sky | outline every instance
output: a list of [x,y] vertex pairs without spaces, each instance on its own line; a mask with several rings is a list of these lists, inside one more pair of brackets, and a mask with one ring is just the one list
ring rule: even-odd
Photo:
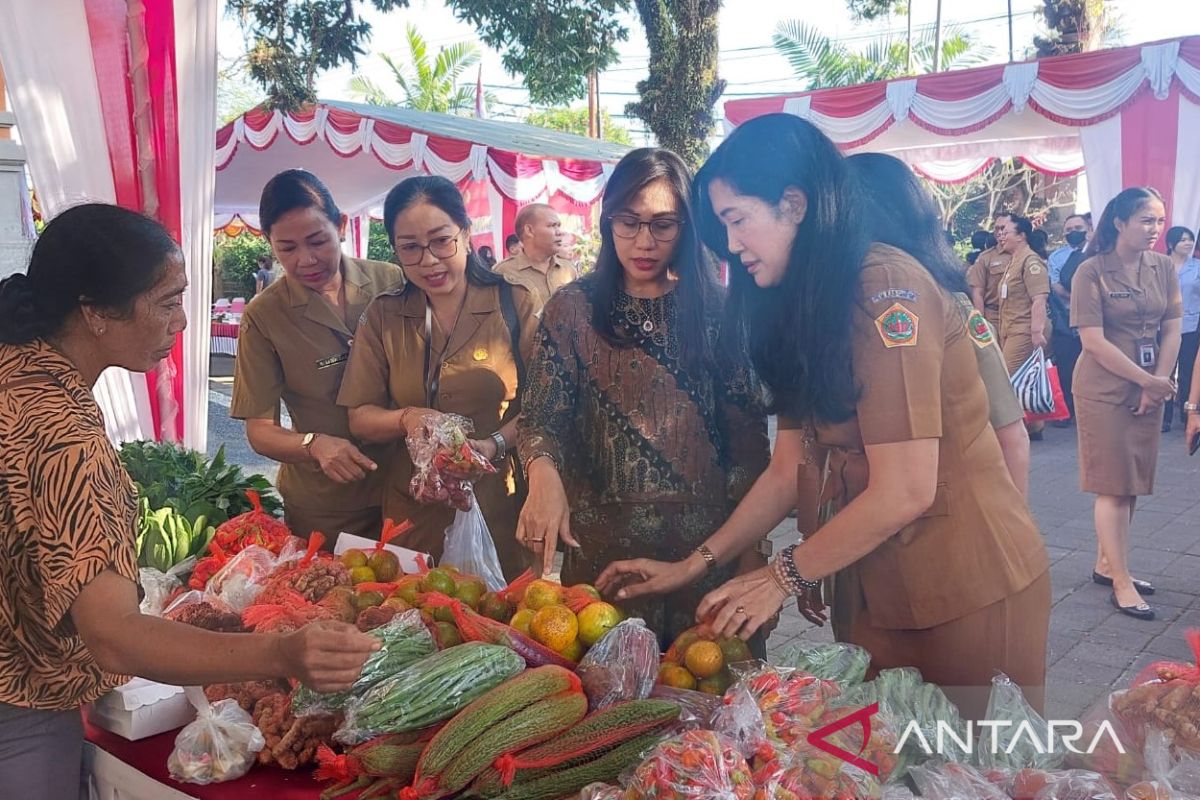
[[[780,21],[798,19],[855,49],[882,31],[903,39],[905,20],[899,17],[873,23],[854,23],[842,0],[794,0],[785,3],[760,0],[728,0],[720,13],[720,76],[729,83],[716,112],[719,120],[723,99],[803,90],[803,84],[793,78],[789,64],[771,46],[771,36]],[[412,21],[434,48],[461,41],[475,41],[482,51],[482,81],[498,102],[489,107],[489,116],[517,120],[529,107],[520,77],[505,72],[498,53],[479,43],[474,27],[457,21],[446,5],[436,0],[411,0],[409,9],[383,14],[370,9],[365,17],[374,25],[367,57],[360,59],[357,71],[346,66],[322,75],[317,85],[320,98],[349,99],[348,84],[353,74],[365,74],[384,86],[393,85],[378,53],[406,59],[405,24]],[[1120,43],[1128,45],[1200,33],[1200,3],[1196,0],[1107,0],[1120,32]],[[624,116],[624,105],[636,98],[636,83],[645,76],[648,52],[636,15],[630,12],[624,20],[630,35],[619,47],[620,62],[599,76],[602,104],[618,122],[631,130],[636,144],[647,143],[644,122]],[[944,25],[956,25],[988,50],[987,64],[1008,61],[1007,0],[942,0]],[[1015,59],[1022,60],[1043,26],[1037,11],[1042,0],[1012,0]],[[219,46],[223,56],[236,56],[245,49],[237,24],[227,18],[222,21]],[[937,0],[913,0],[914,27],[933,26]],[[476,77],[474,69],[465,81],[472,86]]]

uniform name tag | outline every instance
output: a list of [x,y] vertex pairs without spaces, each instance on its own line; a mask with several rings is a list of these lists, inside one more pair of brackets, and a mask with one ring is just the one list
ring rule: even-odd
[[1128,291],[1114,291],[1116,292],[1109,291],[1108,296],[1112,299],[1131,299],[1132,293]]
[[341,354],[332,356],[316,360],[315,363],[318,370],[326,369],[348,361],[348,353]]
[[1156,348],[1154,344],[1143,344],[1139,346],[1139,362],[1142,367],[1153,367],[1156,363]]

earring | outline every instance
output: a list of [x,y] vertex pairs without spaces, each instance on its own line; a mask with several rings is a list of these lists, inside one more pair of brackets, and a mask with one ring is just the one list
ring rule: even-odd
[[96,329],[96,334],[99,335],[104,335],[105,331],[105,328],[101,327]]

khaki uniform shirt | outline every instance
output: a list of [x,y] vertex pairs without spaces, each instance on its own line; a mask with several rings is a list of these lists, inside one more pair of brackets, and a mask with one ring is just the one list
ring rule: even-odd
[[[864,446],[931,438],[939,439],[936,499],[927,511],[847,569],[857,571],[871,625],[887,629],[928,629],[966,615],[1020,592],[1047,571],[1048,560],[1043,542],[1023,497],[1010,479],[998,441],[989,425],[988,398],[976,364],[975,346],[953,298],[936,284],[924,267],[900,250],[877,244],[871,249],[860,276],[864,302],[852,314],[852,370],[861,391],[854,416],[842,423],[819,423],[814,428],[817,457],[825,457],[827,476],[819,498],[803,497],[799,517],[812,518],[805,506],[830,504],[840,509],[864,491],[870,478]],[[780,419],[780,428],[800,427],[795,420]]]
[[969,337],[974,345],[979,372],[987,391],[989,406],[989,419],[994,429],[999,429],[1024,419],[1024,412],[1012,387],[1003,352],[1000,348],[994,330],[965,294],[956,293],[952,296],[956,301]]
[[[1002,342],[1013,336],[1031,336],[1033,298],[1041,296],[1048,296],[1050,292],[1050,280],[1045,262],[1028,247],[1023,247],[1011,256],[1009,263],[1002,275],[999,290],[1000,301],[999,316],[1000,320],[999,331]],[[1046,336],[1050,334],[1047,316]]]
[[990,248],[980,253],[975,262],[968,270],[967,279],[971,288],[982,290],[984,297],[984,308],[980,309],[993,328],[1000,330],[1000,287],[1003,281],[1003,276],[1012,258],[996,248]]
[[277,485],[286,505],[317,511],[355,511],[380,505],[383,485],[383,467],[389,460],[391,447],[363,445],[350,435],[347,412],[336,402],[350,350],[360,318],[370,301],[378,294],[403,283],[402,271],[393,264],[342,257],[346,307],[344,317],[321,296],[287,277],[272,284],[250,302],[242,318],[230,416],[239,419],[280,419],[280,400],[286,404],[297,432],[323,433],[352,441],[381,468],[358,483],[338,484],[328,479],[315,463],[281,464]]
[[[484,439],[500,428],[502,417],[518,393],[517,365],[512,352],[512,336],[501,311],[499,286],[469,286],[464,307],[448,343],[437,324],[431,324],[431,374],[441,360],[435,409],[465,416],[474,424],[473,438]],[[357,335],[337,401],[348,409],[370,404],[384,408],[430,407],[424,375],[426,295],[411,285],[406,289],[381,295],[367,309]],[[410,519],[416,527],[399,544],[440,557],[444,530],[454,516],[445,506],[421,505],[411,497],[409,486],[415,468],[403,442],[395,449],[384,495],[384,516],[395,520]],[[478,481],[475,490],[506,570],[522,555],[514,537],[517,510],[515,497],[511,497],[507,470]],[[529,365],[536,341],[537,323],[532,294],[515,287],[512,296],[520,325],[519,340],[524,364]]]
[[[1102,326],[1106,339],[1115,345],[1135,364],[1140,364],[1140,346],[1153,345],[1156,362],[1158,354],[1157,338],[1162,322],[1182,317],[1182,299],[1177,274],[1169,257],[1145,250],[1136,266],[1126,267],[1114,252],[1104,253],[1088,259],[1081,264],[1072,282],[1071,325],[1078,328]],[[1073,381],[1073,393],[1085,399],[1135,407],[1140,400],[1140,387],[1108,371],[1085,349],[1077,364]],[[1156,367],[1150,366],[1145,369],[1152,373]]]
[[60,353],[42,341],[24,345],[0,345],[0,552],[0,703],[38,709],[73,710],[129,680],[103,671],[74,629],[69,612],[83,588],[107,568],[133,583],[138,581],[135,543],[138,515],[136,490],[107,437],[100,409],[78,370]]
[[578,279],[579,275],[578,269],[569,261],[557,255],[553,257],[549,270],[545,273],[533,265],[532,261],[523,253],[499,262],[493,269],[510,283],[528,289],[533,296],[536,311],[539,315],[550,297],[561,287]]

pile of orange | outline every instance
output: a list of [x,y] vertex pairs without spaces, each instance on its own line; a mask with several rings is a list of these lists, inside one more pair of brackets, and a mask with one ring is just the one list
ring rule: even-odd
[[696,690],[716,695],[722,695],[733,682],[733,675],[729,668],[731,664],[753,660],[752,656],[745,642],[735,637],[716,637],[708,627],[701,625],[690,629],[680,634],[664,656],[659,670],[659,683],[674,688]]
[[515,612],[508,621],[510,626],[530,636],[541,644],[567,658],[578,661],[586,651],[624,618],[615,606],[603,601],[595,588],[585,583],[566,588],[549,580],[537,579],[528,585]]

